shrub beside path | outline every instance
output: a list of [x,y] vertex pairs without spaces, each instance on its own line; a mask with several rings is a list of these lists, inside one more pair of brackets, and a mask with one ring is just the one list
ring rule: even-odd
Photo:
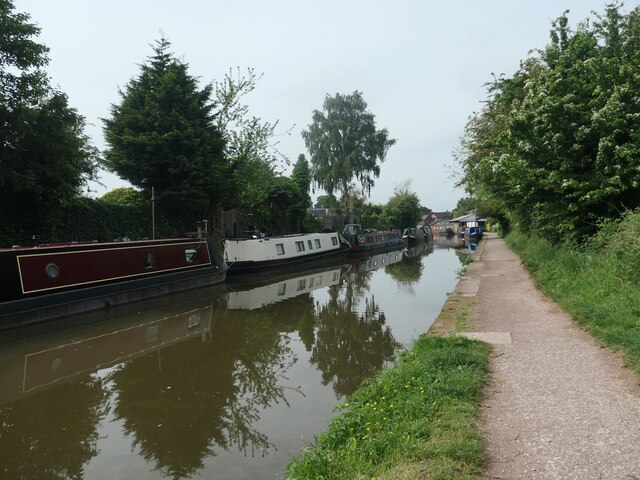
[[471,264],[456,290],[457,295],[475,298],[467,336],[480,338],[495,344],[490,363],[492,378],[483,398],[483,414],[480,428],[487,442],[488,462],[484,478],[489,479],[640,480],[640,376],[623,366],[622,356],[602,346],[572,320],[570,316],[538,290],[517,257],[500,237],[488,233],[475,262]]

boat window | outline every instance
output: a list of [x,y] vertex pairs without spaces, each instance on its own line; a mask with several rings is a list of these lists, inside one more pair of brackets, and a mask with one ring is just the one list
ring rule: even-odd
[[309,280],[309,288],[313,288],[314,286],[314,277],[311,277]]
[[305,246],[303,241],[296,241],[296,248],[297,252],[300,252],[305,251]]
[[338,245],[338,241],[337,237],[331,237],[332,245]]
[[50,278],[53,279],[57,278],[59,275],[59,269],[57,265],[53,263],[50,263],[46,265],[45,270],[46,275]]
[[143,265],[145,269],[150,269],[154,267],[155,265],[155,256],[154,252],[150,251],[147,251],[142,253],[142,259]]
[[199,326],[201,322],[201,318],[200,314],[196,313],[189,316],[188,321],[188,329],[190,329]]
[[191,264],[195,262],[197,258],[197,253],[196,249],[192,248],[187,248],[189,249],[185,249],[185,257],[186,263],[187,263]]
[[277,291],[278,296],[282,296],[285,295],[286,291],[286,283],[283,283],[278,285],[278,293]]
[[307,242],[309,250],[312,250],[313,248],[313,244],[311,240],[307,240]]
[[158,341],[159,331],[159,327],[158,325],[154,325],[147,328],[145,341],[148,345],[150,343],[154,343]]
[[320,239],[315,239],[315,247],[319,249],[320,247],[321,249],[321,243]]
[[302,279],[298,281],[298,284],[297,291],[301,291],[305,289],[306,287],[306,279]]
[[276,245],[276,249],[277,255],[283,255],[285,254],[284,245],[281,243],[277,244]]

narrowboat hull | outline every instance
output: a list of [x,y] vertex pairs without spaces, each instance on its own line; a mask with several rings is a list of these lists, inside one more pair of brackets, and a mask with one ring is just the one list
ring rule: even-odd
[[203,287],[225,281],[227,266],[214,250],[210,239],[170,239],[134,242],[113,242],[97,244],[75,244],[0,250],[0,267],[4,273],[0,282],[0,330],[24,326],[91,311],[103,309],[199,287]]
[[224,243],[224,257],[229,267],[227,276],[246,275],[271,275],[279,273],[293,272],[308,268],[332,264],[349,253],[351,245],[334,232],[330,234],[305,234],[275,237],[244,239],[227,239]]

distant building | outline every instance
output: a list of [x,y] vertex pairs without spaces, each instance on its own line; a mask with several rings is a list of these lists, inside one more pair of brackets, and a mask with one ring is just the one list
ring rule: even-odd
[[454,232],[454,225],[450,219],[442,219],[434,222],[430,224],[430,226],[434,234],[447,235],[452,235]]
[[471,213],[454,218],[450,221],[455,225],[454,230],[457,234],[464,235],[469,235],[480,234],[480,236],[485,229],[486,219],[478,217],[474,213]]
[[423,224],[432,226],[436,223],[442,220],[452,220],[452,213],[448,211],[442,212],[435,212],[431,211],[423,216]]

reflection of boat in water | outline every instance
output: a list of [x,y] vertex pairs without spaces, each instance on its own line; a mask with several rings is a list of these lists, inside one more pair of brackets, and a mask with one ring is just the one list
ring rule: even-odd
[[197,238],[184,238],[96,243],[71,243],[7,249],[0,249],[0,268],[3,273],[0,283],[0,330],[37,323],[71,315],[102,309],[164,295],[178,291],[220,283],[225,280],[227,265],[217,253],[209,236],[200,234]]
[[300,234],[272,237],[262,237],[224,240],[224,257],[229,265],[229,275],[268,273],[280,272],[329,261],[333,261],[337,258],[345,256],[350,251],[350,246],[341,236],[334,232],[320,233]]
[[463,249],[468,247],[467,240],[463,237],[455,235],[454,236],[450,236],[436,235],[434,238],[434,244],[436,248],[448,249],[450,248],[459,249]]
[[405,258],[412,258],[420,256],[426,253],[428,254],[432,252],[434,247],[434,243],[430,241],[426,241],[428,242],[421,243],[412,247],[406,248],[402,251]]
[[362,253],[370,253],[375,251],[386,250],[401,247],[403,243],[400,231],[385,231],[381,232],[362,228],[359,224],[347,224],[342,234],[351,245],[351,254]]
[[84,323],[74,329],[62,331],[55,329],[45,333],[42,325],[20,330],[21,336],[17,338],[14,331],[5,332],[0,338],[2,345],[0,360],[0,405],[16,400],[25,395],[99,369],[106,368],[179,342],[209,333],[218,315],[224,311],[226,303],[226,293],[221,293],[221,288],[198,289],[199,296],[186,297],[179,294],[165,297],[173,301],[158,308],[152,308],[154,304],[150,301],[135,305],[146,307],[141,311],[130,307],[128,312],[124,308],[104,321],[91,324]]
[[348,265],[340,265],[322,269],[311,270],[303,274],[297,272],[296,276],[263,278],[258,282],[237,282],[230,283],[231,288],[238,289],[230,292],[228,296],[228,309],[247,310],[253,310],[322,288],[338,284],[349,267]]
[[401,261],[403,257],[403,250],[398,248],[391,251],[377,254],[366,257],[354,258],[352,263],[354,266],[353,273],[362,273],[376,270],[390,264],[396,263]]

